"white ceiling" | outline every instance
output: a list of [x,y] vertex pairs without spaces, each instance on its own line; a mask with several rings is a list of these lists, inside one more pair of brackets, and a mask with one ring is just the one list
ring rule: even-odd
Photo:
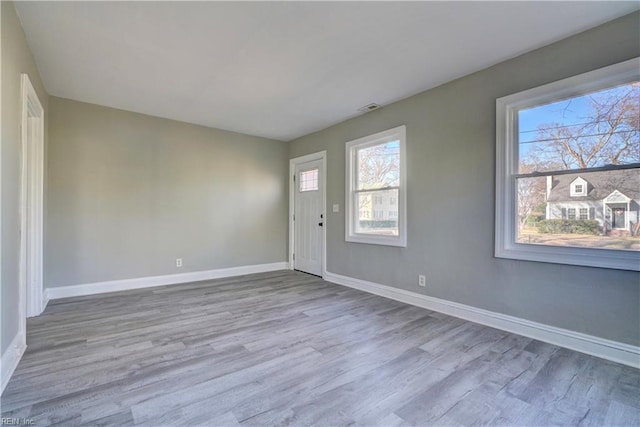
[[571,2],[229,2],[16,2],[16,7],[48,93],[56,96],[280,140],[289,140],[324,128],[358,114],[358,108],[372,102],[385,105],[637,10],[639,2]]

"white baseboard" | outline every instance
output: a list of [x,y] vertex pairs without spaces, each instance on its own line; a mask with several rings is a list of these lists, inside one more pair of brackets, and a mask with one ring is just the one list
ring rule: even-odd
[[384,285],[327,272],[323,278],[328,281],[416,306],[446,314],[498,329],[510,332],[570,349],[640,369],[640,347],[601,338],[523,319],[462,304],[428,296]]
[[49,293],[47,289],[44,289],[43,293],[42,302],[43,302],[42,307],[40,314],[42,314],[46,308],[50,300],[50,298]]
[[111,292],[185,283],[251,274],[288,269],[288,262],[278,262],[276,263],[252,265],[194,272],[156,276],[100,282],[86,284],[47,288],[45,292],[45,300],[50,300],[70,297],[90,295]]
[[19,331],[16,335],[7,349],[2,355],[0,361],[0,394],[3,393],[10,379],[18,365],[20,360],[26,349],[26,341],[24,331]]

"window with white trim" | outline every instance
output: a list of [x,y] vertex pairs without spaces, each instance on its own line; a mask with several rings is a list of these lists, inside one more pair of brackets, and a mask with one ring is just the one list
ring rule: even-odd
[[[587,195],[587,183],[582,177],[578,177],[571,183],[570,194],[573,197],[581,197]],[[576,153],[576,157],[580,155]],[[528,161],[525,158],[524,161]]]
[[[495,257],[640,271],[640,78],[640,57],[631,60],[501,98],[496,101],[496,232]],[[614,208],[625,208],[626,216],[612,214]],[[626,225],[624,229],[613,233],[614,223]],[[619,193],[625,197],[610,197]]]
[[589,212],[587,208],[580,208],[579,211],[579,219],[582,220],[588,220],[589,218]]
[[[406,130],[404,125],[389,130],[354,140],[346,143],[346,218],[345,237],[346,241],[353,242],[406,247],[406,181],[405,160]],[[372,200],[378,205],[384,205],[384,210],[372,210]],[[398,211],[395,219],[383,213],[389,210]],[[373,211],[372,218],[365,217],[359,213],[365,211]]]

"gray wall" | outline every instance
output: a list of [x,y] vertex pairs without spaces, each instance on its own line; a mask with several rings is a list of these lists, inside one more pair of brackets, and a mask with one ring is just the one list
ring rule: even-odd
[[19,233],[20,222],[19,216],[21,158],[21,73],[27,73],[45,110],[45,157],[47,148],[48,96],[43,85],[12,2],[2,1],[0,5],[1,9],[1,82],[2,102],[1,125],[1,215],[1,262],[0,293],[1,327],[0,347],[3,354],[18,332],[19,324],[18,312],[19,290],[18,283],[20,238]]
[[[47,237],[45,251],[45,286],[53,287],[274,262],[286,261],[288,147],[287,143],[213,129],[59,98],[51,97],[49,135]],[[183,268],[175,267],[175,258],[183,258]]]
[[[289,150],[291,158],[327,149],[328,162],[327,207],[339,202],[341,213],[327,213],[327,265],[330,272],[384,284],[493,311],[635,345],[640,344],[640,275],[636,272],[548,264],[494,258],[495,118],[495,100],[499,97],[632,58],[640,55],[639,14],[635,13],[586,32],[505,62],[292,142]],[[345,165],[345,142],[403,124],[407,127],[408,227],[408,247],[400,248],[348,243],[344,241]],[[417,274],[426,274],[427,288],[418,288]]]

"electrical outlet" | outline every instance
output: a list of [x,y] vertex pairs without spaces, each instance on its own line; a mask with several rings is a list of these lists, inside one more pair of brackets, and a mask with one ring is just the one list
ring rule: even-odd
[[182,258],[177,258],[176,261],[176,267],[182,267]]
[[426,279],[425,275],[419,275],[418,278],[418,285],[422,287],[426,287]]

